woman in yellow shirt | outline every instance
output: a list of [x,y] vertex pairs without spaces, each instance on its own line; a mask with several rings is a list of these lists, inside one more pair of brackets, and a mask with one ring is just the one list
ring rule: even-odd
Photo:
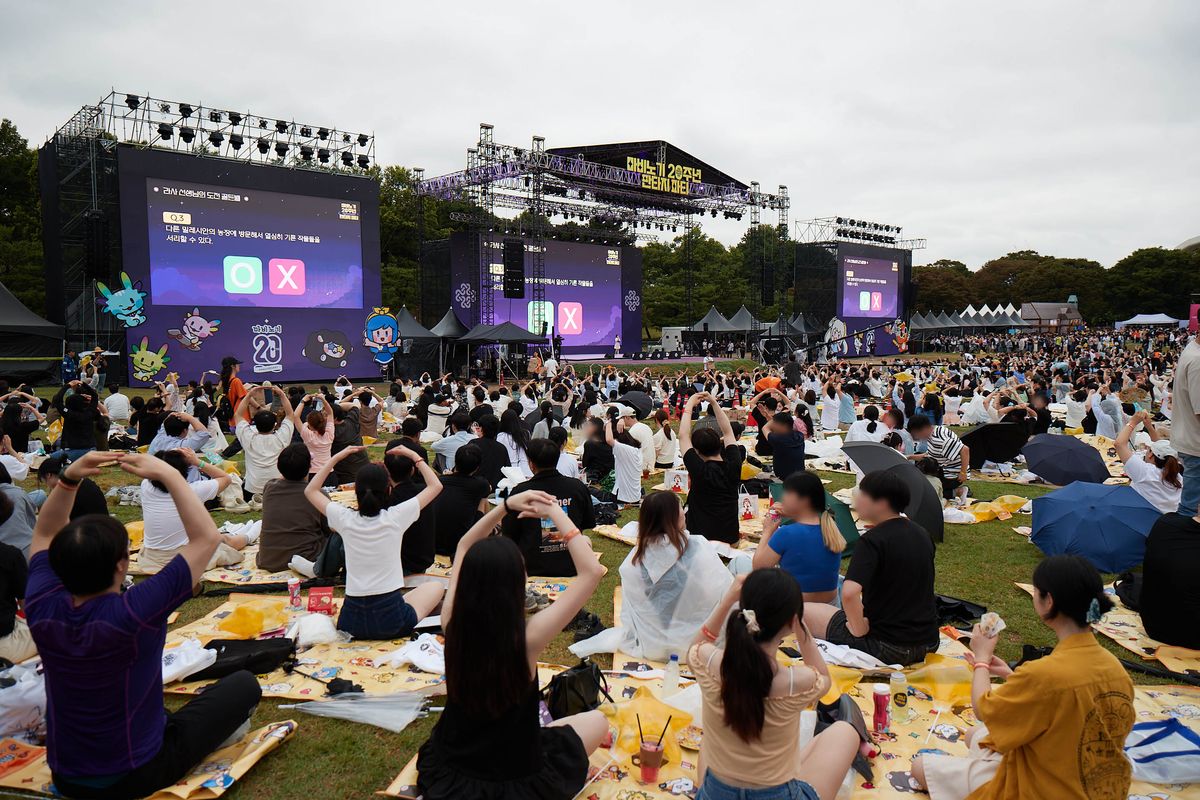
[[[1059,640],[1051,655],[1022,665],[1015,672],[994,654],[996,640],[975,628],[972,638],[973,667],[972,702],[979,724],[970,732],[968,757],[926,756],[913,761],[912,776],[936,800],[1024,800],[1028,798],[1054,798],[1058,800],[1126,800],[1132,773],[1122,748],[1135,720],[1132,680],[1116,658],[1098,644],[1089,626],[1114,606],[1104,592],[1100,576],[1091,564],[1080,557],[1063,555],[1046,558],[1033,572],[1034,609]],[[991,676],[1006,679],[1002,685],[992,687]]]

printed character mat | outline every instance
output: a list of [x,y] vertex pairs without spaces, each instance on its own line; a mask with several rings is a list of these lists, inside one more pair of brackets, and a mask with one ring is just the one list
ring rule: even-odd
[[[257,544],[247,546],[242,552],[243,560],[238,564],[216,567],[203,573],[201,580],[207,582],[240,585],[286,584],[290,578],[306,579],[306,577],[290,570],[271,572],[257,568],[256,559],[259,548]],[[131,556],[128,572],[132,575],[144,575],[151,574],[141,569],[137,560],[137,553]]]

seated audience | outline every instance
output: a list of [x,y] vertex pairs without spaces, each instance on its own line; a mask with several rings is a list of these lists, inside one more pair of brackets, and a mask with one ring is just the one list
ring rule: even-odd
[[[1163,514],[1175,512],[1179,507],[1183,486],[1182,477],[1183,467],[1174,448],[1169,441],[1160,438],[1149,412],[1141,411],[1131,417],[1114,442],[1116,453],[1123,463],[1133,489]],[[1143,454],[1137,454],[1130,445],[1130,440],[1140,422],[1151,441]]]
[[168,615],[189,599],[221,542],[216,526],[181,472],[160,458],[141,454],[116,454],[124,471],[167,488],[183,521],[187,542],[159,573],[122,592],[129,563],[128,538],[124,525],[111,516],[87,516],[70,521],[71,494],[81,479],[99,474],[99,465],[115,457],[111,453],[91,453],[69,465],[43,507],[34,536],[25,606],[28,622],[44,667],[47,701],[47,757],[56,792],[72,798],[139,799],[176,784],[218,748],[243,736],[262,693],[254,674],[241,670],[221,679],[174,712],[164,711],[161,662]]
[[613,493],[620,504],[626,505],[640,503],[642,492],[641,482],[642,470],[642,456],[640,444],[624,427],[624,421],[611,418],[606,419],[605,428],[606,444],[612,449],[614,461],[614,479]]
[[[434,560],[436,552],[436,505],[431,503],[423,507],[417,518],[405,532],[401,548],[401,558],[403,570],[406,575],[426,572]],[[423,483],[419,483],[414,480],[416,469],[412,451],[402,448],[405,452],[401,454],[385,454],[384,466],[388,473],[390,488],[387,506],[396,506],[420,495],[427,486]]]
[[[245,454],[245,474],[243,484],[244,499],[248,501],[256,494],[261,493],[267,482],[279,476],[277,462],[280,452],[291,443],[294,426],[292,419],[293,409],[286,394],[276,392],[284,409],[283,421],[279,422],[274,414],[267,408],[264,396],[267,387],[255,386],[243,397],[233,415],[236,420],[235,435]],[[249,407],[254,401],[264,406],[254,414],[252,423],[248,416]]]
[[325,479],[340,461],[363,455],[364,447],[348,447],[336,454],[313,476],[305,490],[309,502],[328,519],[330,528],[341,534],[345,550],[346,570],[345,597],[336,626],[357,639],[377,640],[407,637],[419,621],[433,612],[441,601],[444,590],[439,583],[426,583],[403,595],[404,577],[401,553],[406,532],[441,490],[441,483],[432,468],[413,451],[404,447],[393,448],[386,454],[409,457],[424,477],[426,486],[418,495],[398,505],[388,507],[388,472],[383,466],[369,463],[359,470],[355,486],[357,511],[333,501],[321,490]]
[[386,449],[390,450],[397,446],[403,446],[416,452],[422,460],[428,461],[427,450],[421,442],[419,437],[423,427],[419,420],[413,417],[407,417],[401,424],[401,436],[395,440],[389,442]]
[[803,432],[796,429],[795,420],[790,413],[780,412],[773,415],[765,426],[766,440],[773,458],[772,472],[781,480],[805,469],[805,437]]
[[653,440],[655,451],[654,466],[659,469],[670,469],[674,467],[679,448],[678,439],[675,435],[670,423],[670,414],[660,409],[655,412],[654,419],[658,427],[654,434]]
[[[887,427],[880,423],[880,415],[879,408],[874,405],[867,405],[863,410],[863,417],[852,424],[846,434],[844,441],[849,442],[865,441],[870,442],[879,442],[888,431]],[[903,414],[897,410],[897,414]]]
[[446,471],[454,469],[456,451],[463,446],[476,438],[472,430],[472,423],[469,416],[464,412],[456,412],[448,419],[448,432],[446,436],[433,442],[431,448],[437,456],[437,460],[441,470]]
[[1200,581],[1196,580],[1200,573],[1200,516],[1190,517],[1177,513],[1165,513],[1152,527],[1147,538],[1141,578],[1140,611],[1147,634],[1156,640],[1171,645],[1200,650]]
[[[698,392],[687,399],[680,421],[679,438],[683,461],[689,475],[690,487],[687,508],[687,527],[689,532],[709,539],[734,544],[741,537],[737,501],[744,453],[738,445],[727,415],[714,398],[706,392]],[[692,432],[692,416],[695,406],[705,400],[714,411],[721,433],[707,427]]]
[[[609,720],[597,710],[558,719],[543,727],[539,718],[540,695],[536,664],[547,646],[578,614],[598,586],[603,572],[587,538],[559,506],[557,498],[536,489],[514,495],[486,514],[459,542],[452,576],[441,616],[445,630],[446,704],[418,757],[419,791],[426,800],[462,800],[466,798],[526,798],[533,800],[565,800],[576,796],[584,787],[589,771],[589,756],[609,733]],[[547,530],[556,531],[576,579],[546,608],[525,619],[526,568],[519,548],[506,538],[489,537],[492,530],[504,518],[519,514],[548,520]]]
[[869,529],[857,542],[841,589],[842,609],[822,604],[807,604],[805,622],[818,638],[862,650],[888,664],[914,665],[939,648],[939,636],[934,587],[934,545],[929,533],[900,514],[910,501],[909,487],[891,471],[868,473],[861,481],[855,500],[855,510]]
[[486,480],[479,476],[482,452],[476,444],[468,444],[457,450],[454,471],[441,477],[442,491],[430,507],[435,520],[435,548],[437,555],[453,557],[460,539],[479,519],[487,509],[487,498],[491,490]]
[[473,443],[481,449],[481,464],[478,474],[488,481],[490,488],[494,490],[503,477],[502,468],[512,465],[507,448],[497,440],[500,427],[500,420],[494,414],[485,414],[477,420],[480,435]]
[[914,459],[932,459],[941,469],[942,496],[946,499],[951,499],[957,496],[965,496],[965,489],[970,463],[970,450],[951,429],[943,425],[934,426],[928,418],[918,414],[909,421],[907,431],[915,442],[927,442],[926,453],[909,456]]
[[307,394],[302,399],[293,416],[294,429],[298,431],[302,442],[306,447],[310,455],[310,470],[315,473],[330,459],[334,433],[334,426],[332,418],[323,408],[323,399],[321,409],[312,409],[301,419],[301,409],[321,398],[317,395]]
[[[188,543],[184,522],[176,505],[176,501],[165,483],[146,479],[142,481],[140,490],[144,527],[144,536],[138,562],[142,572],[153,574],[165,568]],[[188,484],[202,504],[216,497],[231,481],[230,477],[218,467],[200,462],[194,451],[183,449],[162,451],[154,457],[162,460],[186,478],[191,468],[197,468],[204,478]],[[240,563],[243,559],[241,551],[258,537],[241,534],[222,536],[207,569]]]
[[28,556],[38,512],[36,507],[28,494],[12,483],[12,479],[4,465],[0,463],[0,495],[5,495],[14,508],[7,519],[0,523],[0,543],[9,544]]
[[[109,514],[107,500],[103,491],[92,479],[84,478],[76,490],[74,501],[70,514],[72,520],[87,514]],[[44,459],[37,469],[37,482],[45,487],[43,495],[47,495],[58,483],[59,474],[64,466],[65,460],[61,455]],[[45,497],[37,505],[41,505]]]
[[560,425],[551,429],[547,437],[559,447],[560,453],[557,467],[560,473],[567,477],[579,479],[581,474],[579,461],[574,455],[567,453],[565,448],[567,443],[569,434],[566,428]]
[[[810,472],[794,472],[784,480],[781,502],[767,512],[763,521],[763,535],[753,558],[753,568],[758,569],[778,566],[793,576],[803,589],[805,603],[832,603],[836,598],[841,557],[847,545],[831,513],[826,510],[825,490],[820,478]],[[781,525],[782,518],[787,518],[790,522]]]
[[[533,474],[531,478],[515,487],[508,497],[527,491],[542,492],[554,497],[570,519],[573,526],[583,531],[595,526],[595,518],[591,495],[582,481],[561,475],[557,469],[559,450],[554,442],[544,439],[531,441],[529,445],[529,461]],[[504,519],[503,534],[515,542],[523,555],[528,573],[532,575],[562,577],[575,575],[576,566],[559,532],[553,525],[553,519],[535,519],[510,516]]]
[[495,439],[506,448],[510,465],[518,467],[526,477],[532,474],[528,459],[527,449],[531,438],[516,408],[509,408],[503,412],[500,418],[500,429]]
[[[1059,555],[1044,559],[1033,572],[1033,609],[1059,640],[1051,655],[1024,663],[1014,671],[994,653],[997,641],[975,626],[971,639],[973,671],[972,706],[977,723],[968,733],[968,756],[923,755],[913,761],[912,778],[936,800],[999,800],[1003,798],[1126,798],[1131,784],[1131,766],[1124,752],[1124,743],[1136,719],[1131,678],[1116,657],[1099,644],[1089,627],[1113,606],[1093,565],[1078,556]],[[1005,681],[994,687],[992,677]]]
[[[162,421],[159,431],[151,442],[147,451],[151,455],[162,451],[185,448],[199,452],[209,445],[211,437],[205,425],[192,415],[181,412],[170,412]],[[199,479],[194,475],[189,475],[189,480]]]
[[330,533],[325,516],[320,513],[305,499],[304,492],[311,475],[311,452],[305,444],[291,444],[280,452],[276,465],[281,476],[268,482],[263,491],[262,521],[256,565],[261,569],[276,573],[287,569],[295,559],[303,559],[296,563],[312,571],[329,541]]
[[[857,732],[848,722],[837,721],[819,734],[802,751],[798,734],[801,712],[822,697],[832,685],[828,669],[812,634],[804,623],[805,605],[800,587],[787,572],[759,569],[735,582],[701,628],[688,653],[688,662],[701,689],[703,738],[701,743],[698,800],[797,798],[804,800],[830,800],[837,794],[861,743]],[[783,667],[776,656],[783,639],[794,634],[803,658],[803,665]],[[722,629],[725,637],[722,648],[715,644]]]
[[584,445],[581,462],[588,483],[594,485],[600,485],[610,478],[615,468],[615,460],[612,448],[607,442],[606,425],[604,418],[592,418],[586,422],[587,438]]
[[335,485],[347,485],[355,482],[358,471],[370,463],[363,445],[359,420],[359,407],[352,403],[344,402],[331,405],[334,418],[334,434],[330,452],[331,456],[348,449],[351,451],[348,456],[339,459],[332,473],[335,479],[331,482]]
[[[11,545],[0,543],[0,659],[5,659],[12,663],[18,663],[36,655],[36,648],[26,621],[17,613],[25,596],[28,569],[24,553]],[[0,494],[0,524],[4,523],[14,511],[12,502],[7,495]]]

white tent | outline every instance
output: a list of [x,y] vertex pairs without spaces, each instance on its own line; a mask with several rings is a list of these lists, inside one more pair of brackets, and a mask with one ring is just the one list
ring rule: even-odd
[[1005,315],[1018,315],[1018,309],[1010,302],[1002,310]]
[[968,304],[968,306],[960,313],[964,318],[968,316],[974,316],[978,313],[972,304]]
[[1139,326],[1178,326],[1186,323],[1186,320],[1179,320],[1164,314],[1140,314],[1123,321],[1119,321],[1115,323],[1115,328],[1120,329],[1128,325]]

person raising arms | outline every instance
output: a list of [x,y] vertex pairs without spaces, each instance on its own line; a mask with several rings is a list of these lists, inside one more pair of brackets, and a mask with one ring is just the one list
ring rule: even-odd
[[[743,455],[742,449],[738,446],[728,417],[712,395],[706,392],[698,392],[688,399],[680,419],[679,442],[684,464],[689,473],[690,487],[687,510],[687,527],[690,532],[706,538],[733,544],[741,537],[737,505]],[[707,401],[714,412],[721,433],[707,427],[692,432],[692,417],[695,406],[702,401]]]
[[[609,730],[607,718],[597,710],[558,719],[543,728],[540,724],[537,661],[547,646],[570,623],[592,595],[604,574],[589,541],[569,519],[553,495],[532,489],[510,497],[484,515],[459,541],[441,617],[444,624],[447,702],[429,738],[418,754],[418,787],[425,800],[475,800],[479,798],[519,798],[533,800],[565,800],[577,795],[587,780],[589,754],[597,749]],[[576,577],[551,605],[525,620],[526,571],[519,548],[508,538],[489,536],[498,523],[514,511],[520,518],[549,519],[575,564]]]

